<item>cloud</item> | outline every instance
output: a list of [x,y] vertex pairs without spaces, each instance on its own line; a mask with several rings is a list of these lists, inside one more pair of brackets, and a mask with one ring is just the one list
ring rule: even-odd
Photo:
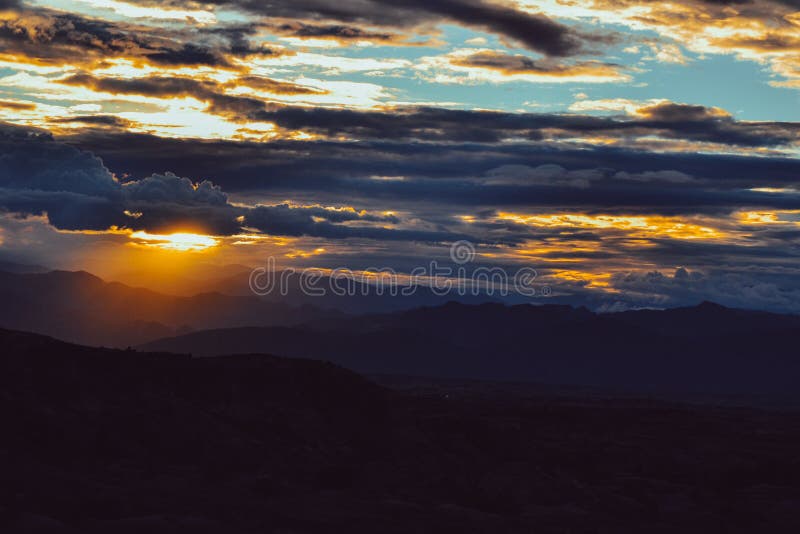
[[456,110],[428,107],[398,107],[379,111],[324,108],[311,108],[281,104],[249,96],[237,96],[223,93],[223,85],[213,81],[180,77],[148,77],[127,79],[95,76],[83,73],[63,78],[60,83],[88,87],[94,90],[114,94],[139,95],[165,98],[192,97],[209,103],[208,111],[236,122],[271,122],[288,131],[300,131],[333,138],[343,136],[364,140],[414,140],[495,143],[506,139],[553,140],[603,135],[620,141],[655,136],[684,142],[689,141],[747,147],[779,147],[797,144],[800,139],[800,127],[797,123],[738,121],[719,108],[664,102],[640,107],[629,117],[602,117],[583,115],[519,113]]
[[454,241],[471,237],[465,235],[443,231],[436,231],[413,229],[394,229],[383,226],[349,226],[337,223],[359,221],[378,222],[394,224],[399,221],[393,216],[376,216],[351,210],[333,210],[316,207],[294,207],[287,204],[269,206],[258,206],[248,211],[245,217],[245,225],[262,231],[269,234],[322,237],[331,239],[352,238],[362,238],[383,240],[422,241],[433,242]]
[[[492,81],[515,80],[554,82],[605,82],[630,80],[630,76],[624,73],[624,68],[620,65],[595,61],[582,61],[567,63],[550,59],[535,59],[519,54],[511,54],[490,50],[463,50],[451,53],[441,58],[430,58],[426,66],[424,62],[422,67],[451,67],[479,78],[482,77],[474,71],[487,71],[496,75],[495,77],[483,75]],[[450,77],[439,75],[435,80],[459,82],[464,80],[458,76]]]
[[601,169],[589,169],[570,171],[558,165],[550,164],[536,167],[521,165],[505,165],[491,170],[486,173],[487,179],[483,183],[491,185],[551,186],[557,186],[581,188],[586,188],[590,186],[591,182],[603,179],[604,173]]
[[[6,52],[53,64],[79,64],[100,63],[104,58],[115,57],[135,58],[166,67],[187,66],[210,66],[220,68],[235,68],[232,58],[281,55],[286,52],[278,48],[251,44],[250,36],[264,31],[300,39],[328,39],[340,42],[371,42],[396,45],[420,43],[409,39],[408,31],[429,35],[437,24],[453,23],[498,34],[507,40],[548,56],[563,57],[589,52],[594,46],[609,44],[617,38],[610,34],[578,30],[542,15],[519,9],[510,4],[479,0],[403,0],[346,0],[332,4],[309,0],[282,0],[268,5],[250,0],[231,0],[210,3],[240,9],[265,18],[248,23],[230,24],[207,30],[203,27],[198,31],[188,28],[170,32],[165,28],[99,20],[42,8],[19,8],[15,17],[6,17],[0,23],[0,40]],[[196,2],[168,2],[166,7],[197,8]],[[140,0],[139,5],[161,8],[164,4]]]
[[119,195],[119,188],[111,173],[103,164],[101,160],[88,153],[54,141],[48,132],[26,128],[3,125],[0,131],[0,141],[3,147],[0,163],[0,187],[12,189],[28,189],[45,192],[58,192],[67,191],[72,193],[105,198],[112,198]]
[[[417,202],[445,197],[453,204],[562,202],[566,205],[620,205],[641,202],[650,209],[660,206],[671,209],[707,207],[716,209],[730,201],[732,206],[746,204],[788,205],[795,201],[789,196],[747,190],[760,187],[785,188],[798,185],[800,162],[796,158],[679,153],[656,153],[619,147],[569,148],[537,143],[493,144],[449,141],[408,144],[389,141],[274,141],[269,143],[165,139],[143,134],[85,132],[68,137],[69,141],[96,152],[114,169],[142,177],[167,167],[187,176],[211,178],[228,190],[244,194],[252,191],[269,192],[282,200],[296,195],[356,197],[374,202]],[[586,196],[596,198],[595,203],[582,197],[567,198],[531,188],[521,189],[526,171],[545,165],[557,165],[569,172],[604,169],[604,180],[590,180],[591,186],[605,191],[588,191]],[[480,177],[502,179],[498,167],[521,166],[516,186],[488,183],[480,189]],[[372,176],[403,176],[404,180],[376,181]]]
[[122,189],[126,197],[134,201],[155,202],[168,202],[187,205],[202,205],[225,206],[228,202],[228,196],[208,180],[196,184],[187,178],[179,177],[172,173],[166,173],[162,175],[156,175],[122,184]]
[[655,61],[670,63],[686,63],[682,48],[702,55],[721,54],[733,54],[739,59],[766,65],[776,74],[787,79],[774,83],[793,88],[800,75],[797,68],[800,63],[800,45],[797,37],[800,5],[794,0],[729,0],[684,0],[666,3],[643,0],[597,0],[590,5],[578,4],[572,5],[558,4],[561,16],[596,17],[627,26],[634,31],[656,32],[658,39],[643,39],[652,51]]
[[242,86],[277,95],[318,95],[329,94],[330,92],[326,90],[299,84],[267,78],[259,76],[242,76],[232,81],[222,85],[222,87],[229,88],[242,87]]
[[704,300],[710,300],[731,307],[751,309],[766,309],[794,313],[800,312],[800,290],[792,274],[779,275],[764,273],[759,275],[739,272],[711,271],[706,273],[699,271],[691,271],[681,267],[670,274],[654,271],[639,273],[621,273],[613,276],[611,280],[612,287],[623,292],[629,302],[636,306],[674,307],[684,305],[693,305]]
[[[560,281],[577,297],[608,301],[608,295],[591,296],[605,286],[619,291],[612,298],[632,306],[674,305],[702,297],[733,305],[744,301],[731,292],[735,284],[745,284],[748,307],[786,308],[796,291],[779,269],[796,261],[800,239],[800,194],[756,191],[753,187],[754,168],[763,170],[758,179],[772,183],[797,181],[799,161],[701,155],[661,155],[617,151],[606,154],[542,149],[535,157],[530,146],[452,145],[417,147],[403,143],[366,146],[359,143],[303,142],[256,143],[190,142],[107,132],[101,137],[115,153],[153,153],[149,166],[181,161],[193,166],[192,180],[173,173],[154,173],[117,179],[97,156],[56,140],[45,131],[5,125],[0,130],[0,207],[9,214],[43,216],[56,229],[105,231],[112,228],[162,233],[189,231],[223,236],[253,233],[325,240],[369,240],[376,245],[409,242],[395,251],[407,265],[431,252],[416,250],[409,243],[436,248],[463,238],[491,251],[492,263],[514,267],[521,259]],[[672,266],[686,264],[690,277],[630,273],[631,265]],[[740,213],[746,206],[767,205],[775,220]],[[218,176],[235,190],[236,203],[222,187],[201,176]],[[388,170],[403,174],[403,180],[378,181],[369,176],[391,175]],[[271,197],[299,199],[291,202],[269,201]],[[254,198],[266,199],[250,205],[241,201]],[[592,285],[598,278],[609,286]]]
[[637,109],[635,113],[640,116],[649,119],[667,122],[691,122],[712,121],[720,119],[730,119],[731,115],[727,112],[719,108],[668,102],[660,102],[653,104],[643,106]]
[[134,122],[115,115],[107,115],[99,114],[97,115],[84,115],[67,117],[63,117],[51,119],[53,123],[76,123],[94,126],[124,129],[133,126]]
[[673,170],[661,170],[659,171],[647,171],[639,173],[630,173],[623,171],[617,173],[613,176],[619,180],[626,180],[642,182],[666,182],[679,184],[684,183],[689,183],[697,180],[693,177],[682,172]]
[[251,76],[247,76],[224,83],[196,78],[155,76],[138,78],[123,78],[97,77],[87,73],[81,73],[68,76],[58,81],[63,84],[90,88],[95,91],[117,95],[138,95],[166,99],[189,97],[208,103],[208,111],[225,117],[231,120],[243,122],[252,119],[256,119],[267,111],[269,102],[252,96],[238,96],[225,93],[228,88],[246,87],[277,94],[325,94],[325,91],[298,84]]
[[295,20],[290,20],[279,23],[263,23],[263,27],[273,34],[294,38],[302,41],[309,40],[327,40],[342,44],[354,43],[375,43],[384,45],[401,46],[410,44],[408,36],[401,33],[374,30],[350,24],[326,24],[312,23]]
[[23,8],[0,20],[0,56],[25,63],[59,65],[101,66],[110,58],[121,58],[166,67],[205,66],[226,69],[238,69],[231,60],[232,57],[245,58],[253,56],[272,57],[284,54],[283,50],[261,46],[252,46],[241,32],[211,32],[202,34],[188,30],[167,31],[157,28],[85,17],[75,14],[40,8]]
[[[523,100],[524,82],[621,82],[664,64],[619,65],[619,38],[607,28],[630,27],[621,57],[630,60],[684,63],[703,69],[710,54],[727,54],[771,68],[771,84],[793,88],[800,79],[797,2],[684,0],[669,4],[639,0],[600,0],[590,3],[527,3],[480,0],[277,0],[214,0],[201,6],[188,0],[131,0],[154,10],[181,6],[209,15],[195,21],[125,14],[121,9],[105,9],[88,16],[1,0],[0,35],[0,62],[16,73],[6,77],[0,107],[10,121],[48,125],[58,137],[31,128],[0,127],[0,206],[4,219],[28,216],[64,239],[64,230],[115,232],[114,243],[124,242],[128,232],[168,233],[181,230],[228,236],[265,233],[325,245],[327,261],[335,265],[337,252],[366,261],[381,250],[388,259],[408,265],[446,250],[444,244],[460,238],[476,242],[486,262],[508,265],[532,264],[546,276],[567,281],[570,291],[616,290],[624,306],[687,302],[700,296],[735,303],[734,284],[744,284],[752,301],[779,308],[796,297],[789,277],[800,250],[800,159],[800,126],[780,120],[742,120],[719,107],[655,99],[637,84],[642,100],[615,98],[609,86],[597,101],[584,96],[563,114],[478,110],[475,105],[510,107]],[[431,80],[444,83],[510,83],[494,92],[420,89],[415,84]],[[415,106],[419,98],[439,101],[442,94],[468,101]],[[377,59],[368,45],[383,46],[380,53],[402,55]],[[545,94],[533,98],[545,109],[554,101]],[[311,47],[355,47],[314,54]],[[734,106],[751,114],[769,109]],[[682,264],[686,272],[661,275]],[[453,32],[452,23],[474,32]]]
[[423,30],[437,24],[448,22],[493,33],[519,43],[528,49],[552,56],[567,56],[584,52],[587,47],[610,42],[614,39],[613,35],[578,31],[545,16],[518,9],[512,4],[478,0],[346,0],[333,3],[310,0],[282,0],[266,4],[252,0],[223,0],[215,3],[243,9],[259,15],[304,21],[311,20],[333,20],[346,23],[359,23],[377,26],[407,29],[419,28]]
[[396,229],[401,220],[393,214],[373,213],[348,207],[296,206],[285,203],[251,207],[232,204],[221,188],[206,180],[197,182],[173,173],[153,174],[144,178],[120,181],[93,155],[57,141],[47,132],[0,123],[0,206],[4,211],[23,216],[46,216],[50,224],[61,230],[95,230],[124,229],[163,232],[189,230],[218,235],[231,235],[245,231],[242,226],[277,235],[326,237],[340,239],[353,238],[438,241],[464,238],[463,234],[408,228]]
[[28,111],[36,109],[36,105],[32,103],[24,102],[0,101],[0,109],[5,109],[15,111]]
[[640,110],[641,117],[626,118],[552,114],[516,113],[453,110],[437,108],[400,108],[384,111],[363,111],[319,108],[311,109],[287,106],[275,106],[268,109],[256,109],[247,116],[251,120],[273,122],[288,130],[299,130],[332,137],[344,135],[359,139],[413,139],[488,142],[524,138],[531,140],[570,138],[603,135],[613,138],[656,136],[683,141],[693,141],[752,147],[784,146],[795,144],[800,140],[800,125],[793,123],[767,122],[739,122],[729,116],[719,114],[716,108],[675,104],[664,104]]
[[[227,197],[209,182],[205,181],[195,184],[190,180],[170,174],[155,175],[136,181],[121,184],[98,158],[89,153],[55,141],[49,133],[4,125],[0,130],[0,145],[3,154],[0,158],[0,207],[9,212],[25,215],[46,215],[53,226],[63,230],[106,230],[113,227],[137,229],[160,230],[176,224],[186,224],[213,232],[230,233],[238,230],[235,220],[239,210],[227,203]],[[137,218],[130,218],[125,212],[144,214]]]
[[657,104],[665,101],[661,100],[652,100],[646,103],[623,98],[589,99],[585,93],[576,94],[577,101],[572,103],[569,107],[569,111],[574,112],[599,111],[606,112],[624,112],[630,115],[635,115],[637,110],[649,104]]

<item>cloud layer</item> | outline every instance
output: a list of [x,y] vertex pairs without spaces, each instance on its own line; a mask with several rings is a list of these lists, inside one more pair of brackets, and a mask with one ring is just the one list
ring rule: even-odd
[[125,2],[72,2],[55,7],[9,1],[0,3],[0,238],[5,248],[29,246],[24,229],[43,237],[41,248],[55,251],[79,240],[148,246],[133,236],[185,232],[211,235],[225,261],[250,262],[269,244],[287,260],[330,267],[381,264],[409,270],[434,258],[447,260],[449,243],[466,238],[477,246],[476,266],[535,267],[561,300],[619,307],[676,305],[703,298],[783,310],[797,309],[797,258],[800,242],[800,126],[796,90],[800,88],[800,6],[792,0],[738,1],[687,0],[665,3],[640,0],[600,0],[573,3],[481,0],[398,0],[288,1],[214,0],[210,2],[133,0]]

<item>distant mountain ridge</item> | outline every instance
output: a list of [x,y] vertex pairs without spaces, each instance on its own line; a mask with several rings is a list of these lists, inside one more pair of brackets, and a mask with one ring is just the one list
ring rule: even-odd
[[800,330],[799,316],[733,309],[707,302],[691,307],[598,314],[586,308],[552,304],[541,305],[465,304],[456,302],[389,313],[353,316],[309,306],[298,306],[246,296],[205,293],[188,297],[172,296],[101,279],[87,272],[54,271],[45,273],[0,273],[0,328],[31,331],[82,344],[209,355],[239,353],[263,353],[328,360],[362,373],[388,374],[581,385],[648,391],[689,391],[709,393],[740,393],[795,394],[800,372],[795,346]]
[[730,309],[711,303],[660,311],[648,310],[603,314],[563,305],[516,305],[486,304],[474,306],[450,302],[444,306],[387,314],[362,316],[288,327],[221,329],[197,332],[144,344],[141,349],[209,355],[229,353],[267,352],[284,356],[325,359],[363,373],[412,375],[457,378],[530,381],[551,384],[568,384],[619,388],[637,391],[675,391],[734,394],[741,393],[794,394],[800,381],[800,359],[793,348],[800,331],[800,316]]
[[310,306],[298,307],[280,303],[267,302],[255,297],[233,296],[216,293],[206,293],[188,297],[166,295],[142,288],[135,288],[116,282],[107,282],[87,272],[53,271],[42,273],[16,273],[0,271],[0,327],[36,332],[87,345],[121,347],[140,344],[155,339],[199,329],[242,326],[290,325],[334,316],[334,312],[324,312]]

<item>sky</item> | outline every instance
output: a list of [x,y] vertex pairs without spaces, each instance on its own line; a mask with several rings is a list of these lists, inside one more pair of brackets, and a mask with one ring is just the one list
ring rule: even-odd
[[152,0],[0,0],[0,259],[87,271],[147,286],[148,277],[188,275],[196,265],[261,265],[272,256],[280,266],[363,269],[388,267],[407,274],[433,260],[447,261],[452,244],[467,240],[477,251],[472,266],[535,269],[554,297],[604,310],[676,306],[710,300],[737,307],[800,313],[800,1],[676,0],[499,1],[489,0],[275,0],[156,1]]

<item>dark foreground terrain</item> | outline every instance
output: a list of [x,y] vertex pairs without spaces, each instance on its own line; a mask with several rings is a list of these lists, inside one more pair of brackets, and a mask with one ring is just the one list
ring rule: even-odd
[[0,330],[0,532],[32,530],[53,532],[378,533],[518,533],[798,532],[800,528],[800,414],[625,399],[611,400],[592,395],[511,392],[491,387],[430,386],[390,391],[335,365],[313,361],[249,355],[194,359],[189,357],[84,348],[29,334]]

